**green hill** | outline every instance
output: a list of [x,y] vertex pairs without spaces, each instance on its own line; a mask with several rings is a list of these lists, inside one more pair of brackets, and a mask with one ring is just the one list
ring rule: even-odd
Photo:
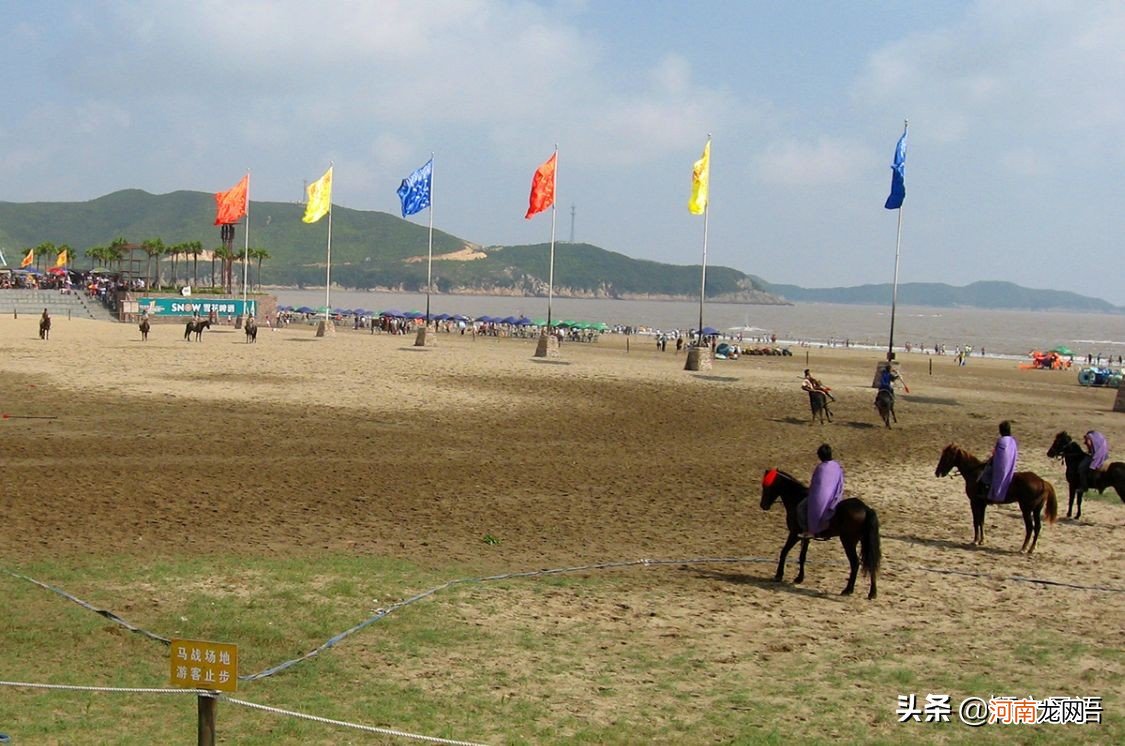
[[[938,283],[903,283],[898,286],[898,302],[905,305],[1033,310],[1066,310],[1092,312],[1115,313],[1125,310],[1101,299],[1082,296],[1073,292],[1026,288],[1009,282],[995,281],[980,281],[961,287]],[[816,302],[850,304],[889,304],[893,286],[889,283],[846,287],[809,289],[791,285],[773,284],[761,281],[761,285],[769,292],[793,302]]]
[[[26,249],[47,242],[72,246],[74,267],[92,267],[84,252],[91,247],[108,245],[119,237],[135,244],[158,237],[167,245],[198,241],[207,249],[219,247],[219,229],[213,225],[215,206],[212,194],[182,191],[156,196],[139,190],[121,190],[86,203],[0,203],[0,243],[9,261],[16,264]],[[427,228],[382,212],[356,210],[333,207],[332,280],[345,288],[424,292],[426,279]],[[632,258],[591,244],[556,244],[554,293],[561,297],[698,299],[700,266],[671,265]],[[547,295],[549,245],[484,247],[435,229],[433,280],[437,292],[470,294]],[[250,247],[266,249],[271,257],[261,265],[264,284],[322,287],[325,273],[326,224],[303,224],[303,203],[251,202]],[[1042,310],[1055,309],[1113,313],[1125,311],[1103,300],[1067,292],[1024,288],[1008,282],[977,282],[961,288],[938,283],[900,283],[897,296],[901,304],[946,307],[956,306]],[[888,304],[891,297],[890,284],[814,289],[778,284],[726,267],[707,267],[707,297],[709,301],[771,304],[801,302]],[[233,244],[238,251],[244,244],[241,224]]]
[[[213,225],[214,201],[211,194],[183,191],[157,196],[139,190],[125,190],[83,203],[0,203],[0,242],[12,262],[16,252],[46,242],[73,246],[77,266],[92,266],[84,253],[90,247],[107,245],[120,236],[132,244],[158,237],[167,245],[200,240],[206,249],[219,247],[219,228]],[[348,288],[414,291],[425,290],[428,229],[390,214],[334,207],[332,218],[332,281]],[[698,298],[699,266],[675,266],[634,259],[587,244],[557,244],[555,255],[555,293],[561,297],[652,298]],[[483,247],[435,229],[433,278],[436,291],[447,292],[546,295],[549,272],[549,245]],[[251,248],[264,248],[271,256],[262,264],[265,284],[305,286],[323,284],[326,254],[326,222],[308,225],[300,221],[305,207],[299,203],[251,202],[249,229]],[[726,267],[707,267],[708,299],[760,303],[780,303],[742,272]],[[243,246],[242,224],[233,243],[237,252]]]

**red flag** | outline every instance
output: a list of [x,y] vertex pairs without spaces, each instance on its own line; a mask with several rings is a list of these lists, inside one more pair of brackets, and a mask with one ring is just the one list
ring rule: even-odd
[[529,207],[524,219],[529,219],[534,215],[554,205],[555,193],[556,167],[557,151],[551,157],[538,168],[533,177],[529,202]]
[[249,179],[248,173],[241,181],[228,191],[214,194],[217,207],[215,225],[234,224],[247,214],[247,202]]

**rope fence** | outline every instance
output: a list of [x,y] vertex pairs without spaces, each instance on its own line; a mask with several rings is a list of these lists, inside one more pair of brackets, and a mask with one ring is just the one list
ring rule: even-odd
[[[776,559],[759,557],[702,557],[698,558],[625,560],[529,571],[517,571],[487,576],[454,579],[418,593],[384,608],[377,609],[372,616],[329,638],[325,642],[303,654],[252,674],[240,674],[238,678],[243,681],[257,681],[279,673],[319,655],[347,638],[399,610],[443,591],[462,585],[487,583],[515,579],[539,577],[635,567],[653,567],[678,565],[774,563]],[[904,568],[940,574],[1044,585],[1053,587],[1109,593],[1125,593],[1125,589],[1108,586],[1088,585],[1017,575],[1004,576],[990,573],[928,567],[921,565],[905,565]],[[111,611],[99,608],[65,591],[30,577],[4,569],[8,575],[29,582],[57,594],[122,626],[130,631],[166,645],[171,644],[169,639],[130,623]],[[821,564],[843,565],[839,561]]]
[[208,690],[181,688],[110,687],[102,686],[55,684],[9,681],[0,681],[0,686],[7,687],[52,690],[134,694],[158,694],[189,695],[222,701],[248,708],[273,714],[372,733],[428,743],[442,744],[450,746],[485,746],[485,744],[412,733],[401,730],[374,726],[318,716],[255,703],[231,697]]

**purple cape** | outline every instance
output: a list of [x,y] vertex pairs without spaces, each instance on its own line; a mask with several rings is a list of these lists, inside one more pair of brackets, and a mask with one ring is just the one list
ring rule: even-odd
[[1096,431],[1091,431],[1087,433],[1093,447],[1090,466],[1091,469],[1100,469],[1104,464],[1108,457],[1108,444],[1104,435]]
[[843,494],[844,480],[844,473],[840,464],[834,460],[820,463],[814,471],[810,483],[807,505],[808,517],[808,530],[815,534],[825,530]]
[[996,443],[993,454],[991,481],[988,499],[993,502],[1003,502],[1013,477],[1018,453],[1018,445],[1013,436],[1001,436]]

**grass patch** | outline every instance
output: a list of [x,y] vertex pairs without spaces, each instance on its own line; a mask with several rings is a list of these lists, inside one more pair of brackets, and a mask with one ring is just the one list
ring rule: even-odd
[[[887,655],[882,634],[849,640],[846,660],[834,649],[793,643],[783,624],[754,639],[726,641],[708,621],[677,614],[675,592],[657,583],[638,583],[639,574],[585,573],[456,585],[392,613],[319,656],[268,679],[240,685],[239,698],[317,715],[446,738],[517,744],[731,743],[735,744],[936,741],[959,739],[1069,743],[1088,737],[1115,743],[1125,731],[1114,700],[1106,700],[1106,722],[1100,728],[968,729],[957,724],[897,724],[894,713],[896,693],[1005,694],[1099,694],[1054,691],[1041,675],[1105,653],[1085,643],[1038,637],[996,646],[994,654],[969,670],[954,664],[961,641],[949,639],[935,657],[921,660],[904,652]],[[19,571],[55,585],[161,635],[239,643],[243,673],[254,672],[302,654],[393,603],[453,579],[476,577],[473,568],[451,568],[446,575],[393,560],[323,555],[303,560],[172,558],[146,564],[97,557],[79,564],[33,563]],[[9,618],[0,633],[4,679],[113,686],[166,687],[167,649],[30,583],[0,574]],[[8,689],[0,691],[0,729],[22,742],[97,743],[185,742],[196,729],[193,697],[42,692]],[[242,744],[287,742],[336,743],[361,740],[357,734],[220,703],[219,730],[224,739]],[[1100,659],[1120,672],[1120,650]],[[1106,671],[1094,668],[1091,685],[1105,685]]]

